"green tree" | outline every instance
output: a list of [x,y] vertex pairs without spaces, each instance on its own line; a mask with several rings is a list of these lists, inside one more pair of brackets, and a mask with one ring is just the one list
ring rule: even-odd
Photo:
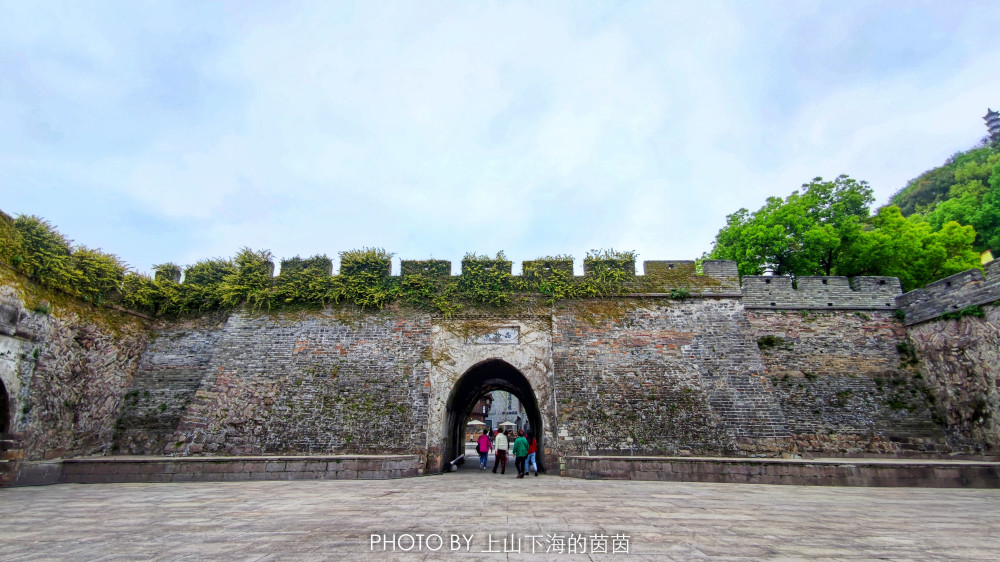
[[[841,176],[830,183],[818,178],[784,199],[771,197],[761,209],[753,213],[741,209],[727,217],[727,224],[718,234],[710,258],[736,260],[741,275],[759,275],[769,266],[777,275],[878,275],[898,277],[906,291],[943,277],[981,265],[974,247],[976,228],[952,220],[936,225],[919,213],[905,218],[898,207],[894,205],[880,209],[876,215],[870,216],[871,190],[866,183]],[[967,188],[973,190],[981,181],[966,174]]]
[[992,165],[989,161],[996,157],[998,152],[995,148],[986,146],[954,154],[943,165],[925,172],[911,181],[891,198],[890,203],[899,206],[904,217],[916,213],[925,213],[932,209],[940,202],[948,199],[952,186],[975,178],[978,170],[978,179],[986,180],[982,175],[984,168],[987,176]]
[[972,247],[976,234],[972,226],[963,226],[953,221],[945,223],[937,232],[922,215],[916,214],[904,218],[899,208],[893,205],[880,209],[860,235],[852,241],[851,250],[844,261],[840,274],[852,276],[859,275],[874,275],[898,277],[905,292],[914,289],[940,278],[980,266],[978,254]]
[[863,222],[870,214],[869,206],[874,199],[869,185],[843,175],[832,181],[816,178],[784,199],[771,196],[762,208],[752,214],[743,208],[727,217],[727,224],[718,234],[710,258],[736,260],[741,275],[759,275],[769,266],[776,274],[815,275],[833,275],[851,242],[861,231]]
[[992,249],[1000,251],[1000,153],[996,153],[984,162],[971,162],[957,169],[955,175],[957,182],[950,187],[949,198],[938,203],[933,209],[926,213],[926,218],[935,230],[941,229],[945,223],[952,221],[973,226],[977,234],[974,246],[980,250]]

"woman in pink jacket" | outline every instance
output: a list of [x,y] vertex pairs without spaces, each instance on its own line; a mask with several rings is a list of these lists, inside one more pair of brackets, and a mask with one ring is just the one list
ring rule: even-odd
[[484,429],[481,436],[478,438],[477,445],[477,451],[480,456],[480,464],[482,470],[487,470],[487,465],[488,455],[493,447],[488,435],[488,429]]

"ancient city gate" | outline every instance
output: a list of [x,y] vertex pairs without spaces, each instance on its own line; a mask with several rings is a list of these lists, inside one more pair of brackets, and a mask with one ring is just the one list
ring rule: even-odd
[[0,434],[6,433],[8,429],[10,418],[11,418],[9,408],[8,397],[7,392],[2,380],[0,380]]
[[539,448],[538,463],[543,466],[555,440],[555,400],[552,389],[551,322],[542,320],[507,320],[496,323],[478,321],[440,321],[433,326],[431,342],[431,389],[428,430],[428,456],[426,471],[431,472],[441,471],[446,463],[464,453],[464,424],[477,400],[489,391],[502,390],[515,394],[524,404],[530,426],[536,434]]

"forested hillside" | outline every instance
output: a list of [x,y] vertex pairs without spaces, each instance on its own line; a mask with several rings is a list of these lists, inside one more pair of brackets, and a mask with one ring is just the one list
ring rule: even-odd
[[971,226],[977,231],[973,247],[978,251],[993,250],[994,254],[1000,253],[1000,153],[995,146],[986,146],[955,154],[941,166],[923,173],[894,195],[889,203],[899,207],[903,216],[923,215],[936,231],[949,221]]

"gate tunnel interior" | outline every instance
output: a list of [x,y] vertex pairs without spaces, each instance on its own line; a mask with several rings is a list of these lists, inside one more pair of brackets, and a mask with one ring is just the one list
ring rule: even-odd
[[[449,397],[445,419],[444,433],[445,437],[442,453],[442,471],[446,468],[447,463],[465,452],[465,439],[466,423],[474,407],[480,398],[489,392],[500,390],[511,393],[520,400],[524,408],[529,426],[537,441],[536,461],[541,472],[545,467],[543,437],[543,424],[536,397],[527,378],[515,367],[499,359],[491,359],[474,365],[457,381]],[[513,466],[513,457],[509,462]]]
[[4,434],[8,432],[10,420],[10,405],[7,391],[2,381],[0,381],[0,434]]

